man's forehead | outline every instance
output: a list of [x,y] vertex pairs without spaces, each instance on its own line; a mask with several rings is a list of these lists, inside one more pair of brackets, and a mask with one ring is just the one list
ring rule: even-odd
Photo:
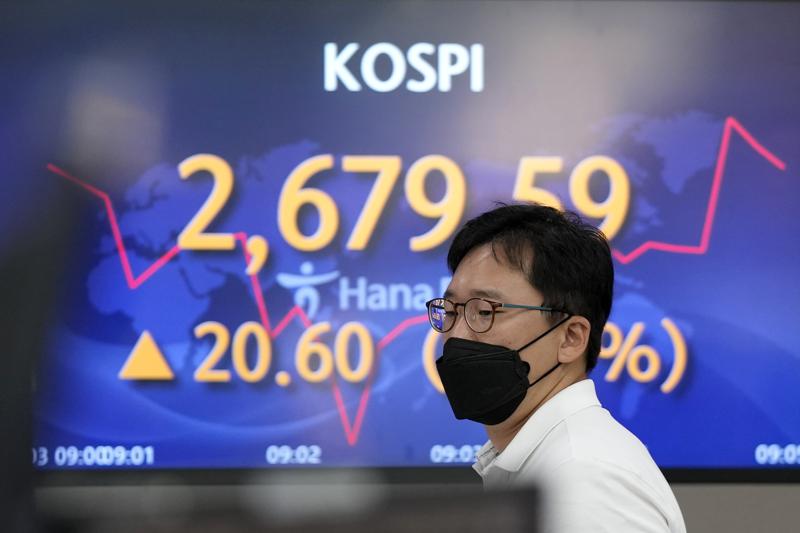
[[489,269],[493,271],[499,269],[517,272],[527,277],[524,272],[530,269],[533,254],[531,250],[506,250],[502,244],[493,242],[489,242],[476,247],[469,251],[463,258],[456,269],[456,273],[464,267],[468,267],[471,270],[477,267],[479,269]]
[[[469,298],[475,297],[486,298],[492,300],[502,300],[508,297],[504,291],[493,288],[483,288],[473,287],[466,290],[466,293],[462,297]],[[458,287],[454,288],[451,281],[451,284],[445,292],[444,297],[449,298],[462,296],[459,292]]]
[[466,255],[457,268],[444,296],[462,301],[474,297],[481,297],[493,300],[504,301],[521,296],[520,291],[526,292],[533,289],[524,273],[509,264],[503,255],[497,256],[491,245],[487,243],[472,250]]
[[484,262],[505,267],[511,270],[529,270],[534,254],[532,249],[528,246],[514,246],[502,241],[491,241],[475,247],[468,252],[464,257],[461,262]]

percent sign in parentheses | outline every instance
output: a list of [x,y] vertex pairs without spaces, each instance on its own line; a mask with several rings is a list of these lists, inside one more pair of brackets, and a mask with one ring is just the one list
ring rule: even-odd
[[[616,325],[610,322],[606,324],[605,332],[609,335],[611,341],[609,345],[601,349],[600,358],[615,358],[605,376],[606,381],[612,382],[618,379],[623,369],[626,368],[630,376],[639,383],[646,383],[654,380],[658,375],[661,369],[661,359],[657,351],[651,346],[637,344],[645,328],[643,321],[634,323],[627,335],[623,336],[621,329]],[[686,369],[687,355],[686,346],[680,331],[670,319],[664,318],[661,323],[671,339],[674,350],[673,366],[667,379],[660,387],[663,393],[670,393],[680,382]],[[641,367],[641,358],[646,359],[647,365],[643,371]]]
[[674,323],[666,317],[661,320],[661,325],[667,332],[672,342],[674,350],[674,354],[673,367],[667,379],[661,386],[662,393],[671,393],[680,382],[684,374],[686,367],[688,358],[686,344],[680,331]]

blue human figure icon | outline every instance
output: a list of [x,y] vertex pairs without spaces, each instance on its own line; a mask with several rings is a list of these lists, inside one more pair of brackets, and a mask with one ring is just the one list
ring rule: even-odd
[[297,305],[305,312],[309,319],[313,319],[319,309],[320,299],[319,293],[315,286],[331,282],[340,276],[339,270],[321,274],[314,275],[314,265],[309,261],[304,261],[300,267],[300,274],[281,273],[277,274],[276,279],[279,285],[287,289],[296,289],[293,296],[294,302]]

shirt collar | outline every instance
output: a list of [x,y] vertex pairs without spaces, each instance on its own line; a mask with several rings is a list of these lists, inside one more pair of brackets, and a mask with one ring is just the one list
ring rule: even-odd
[[489,439],[479,450],[476,455],[476,461],[473,465],[473,468],[482,478],[486,471],[498,455],[497,450]]
[[[489,442],[480,450],[477,464],[482,464],[479,472],[485,470],[489,466],[488,462],[508,472],[517,472],[523,464],[552,429],[568,417],[588,407],[595,406],[601,406],[596,394],[594,383],[591,379],[584,379],[563,389],[537,409],[511,441],[499,455]],[[485,465],[481,460],[485,455],[489,460]],[[494,452],[493,457],[488,452]]]

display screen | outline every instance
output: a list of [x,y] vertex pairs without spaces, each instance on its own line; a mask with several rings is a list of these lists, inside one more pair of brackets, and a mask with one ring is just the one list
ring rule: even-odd
[[425,301],[442,295],[451,277],[444,260],[453,235],[466,220],[501,203],[536,201],[575,212],[605,231],[612,249],[616,278],[614,304],[593,378],[602,404],[645,443],[660,467],[670,469],[800,469],[800,330],[796,325],[800,300],[799,177],[800,5],[788,3],[521,2],[252,2],[113,8],[101,3],[30,7],[0,22],[2,30],[2,121],[3,219],[8,229],[49,215],[37,206],[40,187],[77,209],[35,378],[33,465],[44,470],[445,467],[470,465],[486,436],[482,425],[454,419],[435,368],[442,341],[427,323]]

